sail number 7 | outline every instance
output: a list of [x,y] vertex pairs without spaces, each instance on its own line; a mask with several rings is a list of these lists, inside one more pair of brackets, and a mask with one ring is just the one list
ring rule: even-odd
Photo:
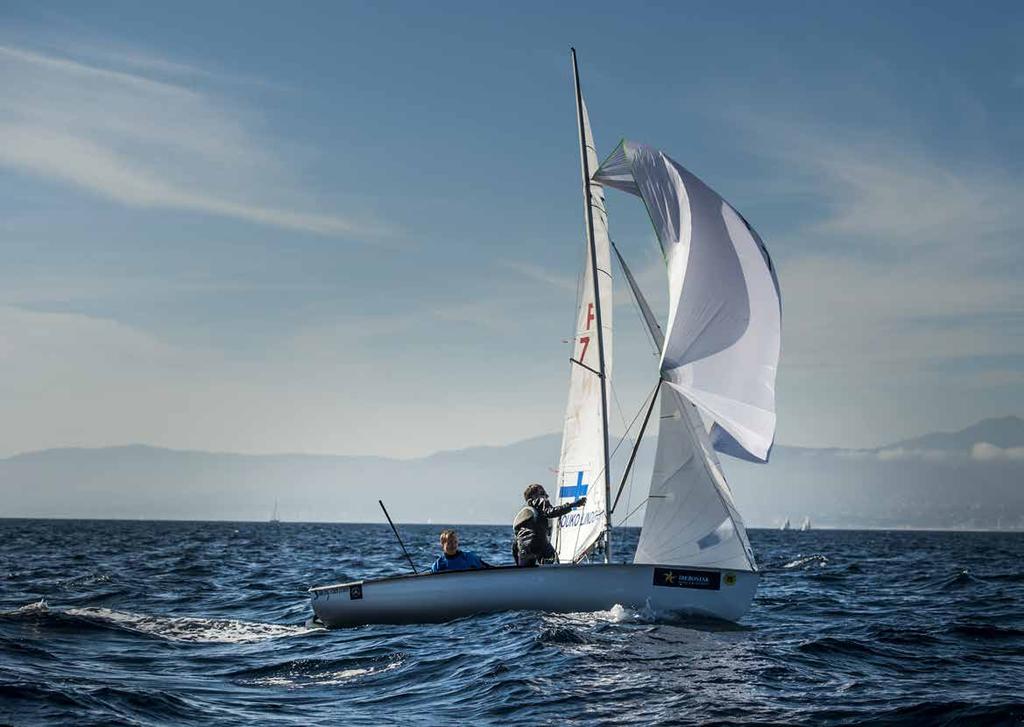
[[[590,330],[591,324],[595,317],[594,310],[594,303],[587,303],[587,310],[585,326],[584,330],[588,331]],[[585,362],[585,358],[588,348],[590,340],[590,335],[582,336],[578,339],[582,345],[582,349],[579,358],[580,363]]]

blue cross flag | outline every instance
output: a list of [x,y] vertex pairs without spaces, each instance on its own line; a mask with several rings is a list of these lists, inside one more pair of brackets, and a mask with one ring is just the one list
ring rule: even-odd
[[577,499],[586,495],[589,485],[583,483],[584,472],[579,470],[575,485],[565,486],[559,487],[559,497],[563,499],[568,498],[573,498]]

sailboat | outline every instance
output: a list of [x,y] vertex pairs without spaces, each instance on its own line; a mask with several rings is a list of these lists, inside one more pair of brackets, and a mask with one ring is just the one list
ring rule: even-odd
[[[781,301],[773,264],[761,239],[740,213],[689,171],[655,148],[623,140],[603,163],[599,163],[573,49],[572,58],[581,163],[586,240],[584,272],[570,362],[570,383],[555,492],[560,503],[586,496],[586,506],[560,518],[552,532],[559,563],[534,567],[503,566],[482,570],[403,575],[310,588],[311,603],[316,619],[328,627],[441,621],[473,614],[510,610],[593,612],[620,606],[663,614],[693,615],[736,621],[748,611],[760,578],[755,558],[718,458],[718,452],[766,463],[775,433],[774,386],[780,345]],[[644,418],[614,498],[611,491],[609,433],[609,382],[612,369],[612,251],[661,354]],[[610,240],[604,189],[616,189],[641,198],[654,225],[668,273],[669,311],[662,329],[620,251]],[[659,427],[654,469],[637,550],[631,562],[613,562],[613,515],[659,396]]]
[[784,522],[780,528],[781,531],[787,531],[791,529],[791,523],[789,518],[787,517]]
[[800,531],[802,532],[811,531],[811,522],[809,516],[805,516],[805,517],[800,527]]
[[273,524],[277,524],[281,522],[278,515],[278,501],[275,497],[273,512],[271,518],[269,522]]

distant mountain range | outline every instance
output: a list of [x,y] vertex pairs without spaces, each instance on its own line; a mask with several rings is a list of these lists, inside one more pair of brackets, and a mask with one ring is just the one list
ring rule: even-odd
[[[404,460],[377,457],[300,455],[245,455],[171,450],[139,445],[91,449],[53,449],[0,459],[0,517],[122,518],[268,520],[277,498],[282,520],[380,521],[377,498],[384,500],[395,519],[406,522],[507,524],[520,505],[522,488],[530,482],[552,483],[560,445],[560,435],[550,434],[498,447],[475,447]],[[1014,416],[984,420],[959,432],[933,433],[880,448],[855,450],[776,447],[768,466],[722,458],[739,507],[749,526],[776,527],[788,516],[796,526],[806,515],[816,527],[1024,529],[1024,420]],[[653,441],[642,446],[631,487],[619,507],[616,520],[644,501],[653,458]],[[627,441],[615,459],[621,469],[630,449]],[[628,523],[640,525],[642,506]]]

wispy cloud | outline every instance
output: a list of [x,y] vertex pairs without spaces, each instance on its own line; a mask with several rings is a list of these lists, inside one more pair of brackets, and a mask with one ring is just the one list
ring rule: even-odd
[[[797,213],[760,229],[776,259],[783,293],[783,349],[779,382],[780,420],[783,440],[869,444],[928,428],[939,410],[964,422],[984,416],[997,392],[1009,392],[1011,406],[1021,400],[1011,389],[1021,372],[1016,365],[974,366],[952,372],[948,363],[970,357],[995,357],[1004,362],[1024,354],[1024,288],[1019,281],[1024,233],[1018,202],[1024,198],[1024,178],[1013,163],[928,145],[927,140],[893,128],[779,112],[773,117],[761,108],[756,113],[729,112],[747,149],[765,160],[770,176],[757,182],[775,205],[781,201]],[[927,456],[923,453],[890,452],[890,457]]]
[[912,245],[960,244],[1021,229],[1017,207],[1024,194],[1024,183],[999,169],[961,169],[921,151],[912,151],[906,147],[810,143],[800,154],[803,160],[825,184],[829,191],[831,215],[816,227],[818,231],[840,235],[853,235]]
[[99,67],[71,57],[56,56],[0,44],[0,66],[5,72],[5,92],[0,101],[0,166],[71,185],[125,205],[193,211],[292,230],[328,235],[363,236],[379,233],[380,229],[357,219],[279,203],[282,198],[301,201],[305,196],[289,169],[248,129],[247,115],[224,99],[198,91],[172,79],[181,74],[199,75],[191,66],[149,58],[127,63],[124,56],[110,56],[125,68]]
[[780,263],[784,295],[787,363],[862,369],[870,365],[912,369],[953,357],[1021,353],[1022,338],[1012,332],[1023,323],[1024,291],[1010,269],[1020,262],[1019,242],[1024,232],[1017,208],[1024,197],[1024,179],[1009,169],[959,165],[947,155],[929,152],[913,140],[824,130],[803,124],[764,121],[750,134],[756,145],[782,171],[782,185],[819,198],[820,216],[771,241]]
[[745,117],[741,122],[754,149],[773,160],[773,167],[784,171],[775,181],[796,192],[820,199],[822,216],[805,230],[809,234],[868,239],[884,245],[955,245],[961,248],[970,245],[976,254],[978,239],[1021,232],[1022,226],[1017,209],[1024,194],[1024,179],[1013,168],[967,162],[944,150],[931,150],[916,139],[867,129],[827,127],[788,119],[759,117],[755,123]]
[[555,273],[539,265],[517,261],[507,260],[499,260],[498,265],[513,271],[529,279],[565,291],[577,292],[577,278]]

